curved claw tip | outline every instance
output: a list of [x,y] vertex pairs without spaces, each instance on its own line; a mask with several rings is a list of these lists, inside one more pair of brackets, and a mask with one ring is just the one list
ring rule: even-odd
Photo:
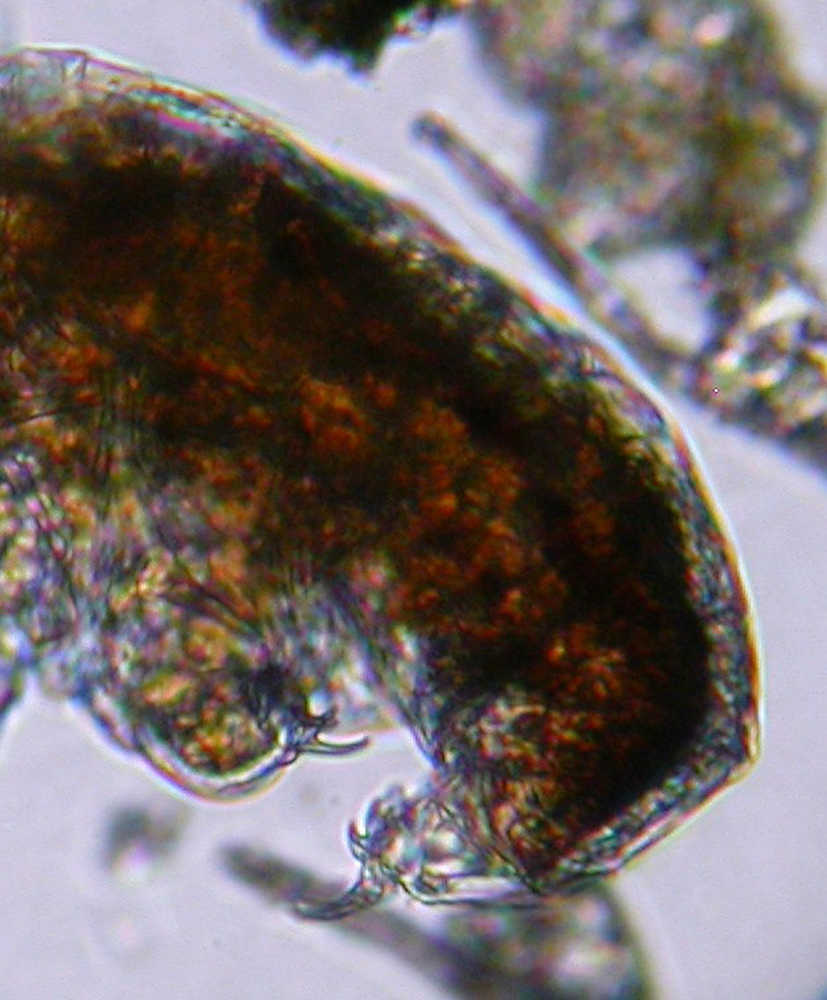
[[342,895],[335,899],[316,901],[306,898],[295,901],[292,908],[295,915],[304,919],[329,921],[342,919],[365,910],[377,904],[384,898],[386,891],[385,886],[363,882],[359,880]]
[[326,755],[348,755],[366,749],[370,742],[369,736],[360,736],[348,741],[340,743],[329,742],[321,738],[316,739],[304,748],[304,752],[308,753]]

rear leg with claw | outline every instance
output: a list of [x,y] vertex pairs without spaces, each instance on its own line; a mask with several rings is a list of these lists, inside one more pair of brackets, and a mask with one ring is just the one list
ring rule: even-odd
[[[392,890],[400,889],[421,903],[466,903],[484,900],[491,902],[493,881],[513,874],[504,862],[497,866],[487,851],[483,851],[464,837],[446,805],[448,794],[436,777],[411,792],[396,784],[368,805],[362,830],[352,823],[349,832],[350,850],[360,865],[360,873],[351,887],[340,897],[326,901],[300,900],[295,908],[302,917],[335,920],[380,903]],[[514,895],[512,882],[509,894]]]

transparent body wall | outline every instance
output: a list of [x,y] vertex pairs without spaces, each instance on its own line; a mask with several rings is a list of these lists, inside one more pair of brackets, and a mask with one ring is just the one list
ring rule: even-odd
[[737,563],[681,434],[618,363],[565,316],[544,314],[493,274],[474,265],[416,213],[317,159],[277,126],[220,100],[79,52],[27,52],[8,57],[3,78],[7,366],[6,468],[9,704],[29,678],[84,708],[114,742],[190,793],[217,800],[240,797],[270,782],[301,755],[358,753],[362,743],[349,735],[382,717],[411,731],[432,772],[419,788],[380,792],[350,837],[362,871],[351,894],[314,912],[333,917],[375,901],[396,885],[426,900],[509,893],[520,899],[612,870],[673,827],[753,760],[757,747],[755,638]]

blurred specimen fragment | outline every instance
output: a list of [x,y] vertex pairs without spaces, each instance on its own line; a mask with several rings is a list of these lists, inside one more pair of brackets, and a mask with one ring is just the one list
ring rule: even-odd
[[146,881],[173,852],[181,837],[187,818],[187,809],[183,804],[168,799],[163,802],[154,802],[149,804],[122,806],[112,811],[104,836],[103,862],[106,868],[122,882],[133,884]]
[[332,52],[347,58],[353,67],[363,69],[370,67],[378,57],[384,42],[395,36],[416,34],[427,29],[439,15],[465,5],[469,0],[251,0],[260,14],[266,31],[302,56],[313,56],[323,52]]

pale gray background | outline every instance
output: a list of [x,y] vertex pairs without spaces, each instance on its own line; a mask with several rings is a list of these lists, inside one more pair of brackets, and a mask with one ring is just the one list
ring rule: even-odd
[[[329,874],[350,872],[342,835],[347,821],[384,782],[416,773],[419,764],[402,737],[388,735],[357,760],[299,764],[271,793],[241,806],[194,806],[179,850],[156,876],[140,886],[124,886],[100,867],[101,835],[113,805],[162,799],[161,787],[140,768],[124,763],[59,707],[31,700],[14,719],[0,751],[0,1000],[119,998],[285,998],[438,997],[440,992],[393,958],[344,938],[333,927],[299,924],[264,906],[251,892],[231,882],[216,866],[216,848],[228,839],[262,843]],[[615,880],[647,947],[661,996],[670,1000],[813,1000],[827,983],[827,671],[827,517],[827,480],[682,403],[675,409],[693,434],[739,540],[755,593],[765,644],[767,719],[764,756],[757,771],[685,830]],[[536,139],[536,121],[498,98],[489,81],[479,76],[469,40],[456,30],[440,29],[425,43],[392,45],[373,80],[358,82],[331,64],[293,65],[262,39],[255,18],[231,0],[59,0],[0,6],[0,30],[7,40],[95,45],[166,74],[268,106],[320,145],[420,201],[478,255],[547,295],[559,295],[530,255],[513,246],[491,215],[467,198],[440,166],[408,141],[408,123],[418,111],[437,107],[458,122],[513,175],[523,177]],[[782,9],[796,63],[826,93],[827,6],[823,0],[794,0]],[[647,296],[665,312],[665,323],[691,333],[694,314],[673,262],[648,258],[627,271],[642,276]],[[825,225],[813,228],[808,252],[825,280]]]

